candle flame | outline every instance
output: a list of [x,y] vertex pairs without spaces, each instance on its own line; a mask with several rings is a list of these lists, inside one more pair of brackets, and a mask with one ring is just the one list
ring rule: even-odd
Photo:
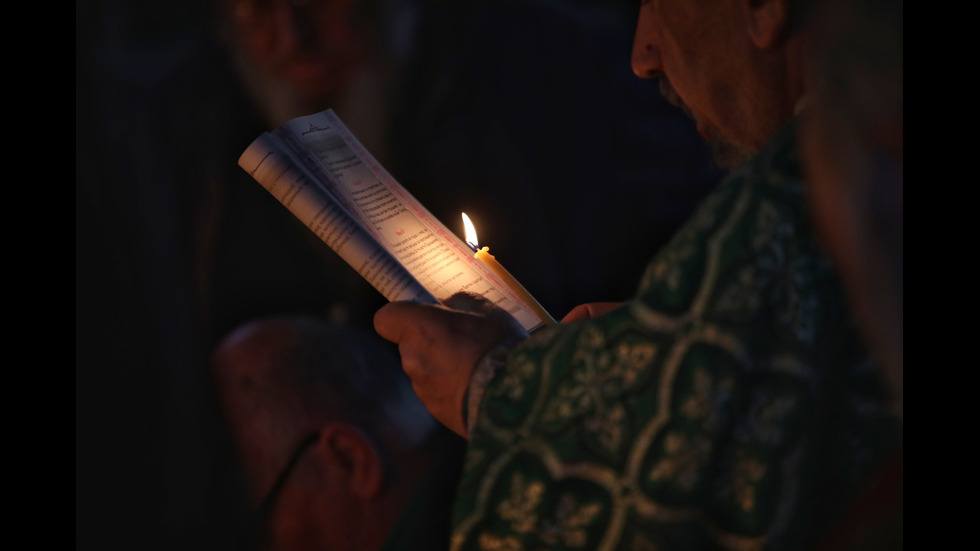
[[468,216],[464,213],[462,213],[462,217],[464,225],[465,235],[465,240],[469,245],[475,249],[477,248],[478,244],[477,236],[475,228]]

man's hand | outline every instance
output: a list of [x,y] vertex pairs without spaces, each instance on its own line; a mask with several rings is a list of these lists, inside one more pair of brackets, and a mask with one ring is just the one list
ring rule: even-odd
[[431,414],[444,425],[463,437],[467,436],[462,414],[464,400],[472,373],[480,359],[495,345],[507,338],[527,334],[514,318],[482,297],[465,294],[458,294],[445,301],[445,306],[407,302],[392,302],[380,308],[374,317],[374,326],[380,336],[398,345],[403,368],[411,380],[416,393]]
[[561,323],[568,323],[592,318],[600,315],[615,309],[624,304],[620,302],[597,302],[595,303],[588,303],[577,306],[570,311],[561,321]]

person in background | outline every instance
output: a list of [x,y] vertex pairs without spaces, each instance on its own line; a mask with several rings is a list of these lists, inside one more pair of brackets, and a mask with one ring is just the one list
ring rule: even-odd
[[[462,229],[460,214],[466,210],[478,225],[481,237],[545,306],[559,315],[583,300],[586,287],[616,300],[627,297],[636,282],[628,267],[639,266],[645,253],[660,246],[720,175],[689,122],[665,102],[645,102],[625,62],[609,67],[609,59],[627,50],[622,32],[630,23],[624,7],[548,0],[492,0],[463,5],[407,0],[312,0],[303,3],[269,0],[218,0],[215,18],[216,38],[210,56],[191,57],[155,94],[166,107],[157,125],[164,137],[182,135],[162,149],[178,151],[172,177],[178,188],[199,197],[187,210],[198,210],[199,283],[213,338],[250,316],[286,311],[328,315],[332,320],[371,328],[372,313],[383,303],[379,295],[237,165],[237,158],[254,137],[295,117],[331,107],[379,162],[448,227]],[[596,208],[620,215],[601,227],[570,223],[584,211]],[[626,228],[643,230],[612,243],[600,237]],[[613,87],[598,78],[581,80],[583,74],[610,75]]]
[[[226,51],[230,61],[228,78],[200,103],[207,105],[221,102],[212,94],[225,92],[238,101],[239,120],[229,113],[228,127],[215,123],[211,139],[229,148],[220,153],[202,155],[213,166],[209,183],[214,199],[206,241],[202,241],[204,296],[211,314],[213,339],[249,317],[289,312],[325,315],[334,321],[365,327],[367,310],[382,303],[380,296],[237,165],[238,156],[259,133],[273,129],[292,118],[332,107],[379,161],[387,162],[389,113],[402,89],[401,76],[410,49],[415,2],[398,0],[312,0],[305,2],[270,0],[217,0],[216,23],[220,51]],[[225,59],[216,54],[213,63]]]
[[263,549],[278,550],[316,549],[351,550],[439,549],[448,547],[449,512],[465,441],[438,424],[425,410],[399,366],[397,355],[390,344],[374,336],[308,316],[286,316],[250,320],[226,335],[213,355],[213,376],[255,514],[256,541]]
[[815,236],[796,139],[797,115],[806,110],[812,89],[807,29],[809,3],[784,0],[648,1],[642,2],[633,42],[632,67],[640,78],[659,78],[664,97],[689,114],[730,173],[647,266],[635,297],[621,304],[591,304],[572,311],[563,323],[528,334],[513,330],[505,315],[478,297],[459,296],[441,306],[398,302],[381,307],[374,317],[377,333],[398,344],[404,368],[423,402],[438,420],[470,441],[454,508],[452,549],[535,549],[545,547],[592,549],[799,549],[816,547],[875,473],[901,446],[901,424],[891,406],[883,379],[862,342],[841,283]]
[[[236,70],[270,129],[293,117],[331,107],[379,162],[448,227],[462,229],[460,214],[467,211],[477,224],[483,241],[505,258],[507,267],[556,316],[583,301],[585,288],[615,300],[629,296],[646,253],[659,248],[722,174],[698,140],[694,127],[664,101],[649,102],[624,61],[631,10],[621,3],[595,4],[561,0],[484,0],[462,4],[401,0],[374,1],[314,0],[306,4],[222,0],[219,22],[224,43],[229,45]],[[306,261],[299,279],[339,280],[345,292],[327,301],[325,286],[311,288],[309,305],[329,308],[335,318],[365,322],[378,306],[345,266],[333,266],[331,252],[324,258]],[[288,302],[299,309],[304,285],[284,286],[273,273],[246,286],[242,272],[264,273],[258,264],[284,266],[284,262],[254,262],[241,258],[238,266],[216,265],[214,290],[221,309],[233,312],[260,297],[292,289]],[[220,260],[243,247],[242,242],[262,242],[276,236],[281,248],[268,254],[282,256],[313,236],[255,235],[254,219],[289,226],[264,209],[257,213],[259,197],[246,201],[230,198],[222,210],[227,220],[214,248]],[[619,213],[600,228],[576,222],[588,208]],[[629,228],[639,230],[616,241],[601,238]],[[232,188],[226,193],[244,196],[265,192]],[[353,297],[363,295],[368,308],[359,308]]]
[[[333,106],[378,156],[391,161],[388,169],[451,228],[466,210],[495,254],[556,316],[593,295],[612,300],[630,295],[646,256],[666,239],[719,177],[690,122],[662,99],[647,100],[656,85],[633,78],[627,61],[634,14],[632,1],[478,0],[471,2],[178,2],[160,6],[122,0],[100,0],[76,5],[76,200],[78,541],[98,546],[159,534],[160,546],[219,549],[244,506],[228,465],[234,458],[220,421],[207,366],[215,342],[239,324],[256,317],[303,313],[371,330],[372,316],[384,299],[241,169],[236,160],[252,140],[295,111]],[[308,103],[313,96],[281,91],[326,65],[348,67],[319,90],[333,103]],[[613,223],[577,224],[600,208]],[[627,227],[637,232],[611,242],[602,236]],[[281,43],[275,53],[260,60],[262,42]],[[338,52],[351,53],[359,62],[347,66]],[[374,123],[381,112],[389,118],[382,132]],[[262,24],[253,17],[260,11],[276,19]],[[337,33],[337,38],[316,38],[317,29]],[[392,100],[392,107],[371,103],[380,97]]]
[[218,0],[217,21],[219,35],[228,46],[241,81],[271,130],[292,118],[332,107],[380,162],[387,162],[385,135],[393,100],[402,90],[399,81],[412,50],[418,9],[417,2],[405,0],[309,0],[301,2],[281,0]]
[[[903,136],[903,2],[890,0],[826,0],[812,23],[812,43],[814,95],[798,129],[815,225],[822,244],[840,274],[863,336],[886,381],[891,405],[900,420],[904,421],[903,292],[904,151]],[[903,449],[898,450],[877,470],[841,520],[821,543],[820,550],[882,550],[903,548]]]
[[828,0],[814,26],[814,80],[818,83],[812,104],[801,123],[800,132],[804,166],[807,172],[814,216],[822,241],[841,274],[862,329],[886,376],[900,417],[903,413],[903,82],[903,3],[889,0],[862,0],[851,2]]

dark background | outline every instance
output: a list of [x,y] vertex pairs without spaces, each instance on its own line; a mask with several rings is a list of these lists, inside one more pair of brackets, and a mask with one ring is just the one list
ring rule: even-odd
[[[208,2],[91,1],[76,2],[76,549],[221,549],[242,547],[246,512],[241,485],[207,370],[207,357],[217,335],[205,321],[200,281],[201,227],[211,205],[179,165],[187,153],[210,148],[207,118],[216,108],[203,103],[224,96],[203,79],[172,85],[188,64],[209,75],[213,36]],[[391,172],[452,228],[459,225],[458,212],[468,211],[497,258],[559,319],[576,303],[628,299],[647,261],[721,175],[710,163],[690,122],[661,99],[654,81],[640,81],[628,69],[636,2],[542,2],[500,1],[461,3],[432,2],[432,16],[425,20],[419,81],[407,101],[429,117],[421,120],[411,108],[401,128],[413,143]],[[230,146],[227,162],[231,173],[245,144]],[[243,309],[242,318],[259,312]]]

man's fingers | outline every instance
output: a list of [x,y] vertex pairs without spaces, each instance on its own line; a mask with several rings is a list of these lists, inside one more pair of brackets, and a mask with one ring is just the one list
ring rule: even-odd
[[588,319],[598,316],[617,308],[623,304],[619,302],[597,302],[578,305],[569,312],[560,322],[566,323]]
[[483,296],[470,293],[461,292],[453,295],[443,302],[447,307],[479,315],[494,321],[498,331],[502,334],[526,334],[524,328],[506,311],[488,299]]
[[373,320],[376,332],[385,339],[397,343],[401,343],[407,340],[413,341],[421,335],[423,328],[429,327],[429,323],[444,323],[440,319],[445,317],[448,313],[444,308],[438,305],[418,303],[406,301],[396,301],[384,305],[376,312]]
[[465,434],[462,418],[463,398],[468,387],[472,372],[478,361],[489,348],[500,339],[499,323],[489,320],[482,314],[452,309],[439,305],[404,302],[393,302],[385,305],[376,312],[374,319],[375,329],[382,337],[398,344],[403,369],[412,381],[415,392],[435,418],[459,434]]
[[460,292],[451,296],[442,302],[449,308],[479,313],[488,313],[497,307],[493,302],[481,295],[464,292]]
[[454,343],[466,336],[479,335],[489,333],[484,326],[480,315],[468,312],[453,310],[440,305],[409,302],[392,302],[383,306],[375,313],[374,320],[375,329],[383,338],[398,344],[405,364],[412,364],[416,356],[427,356],[432,354],[447,355],[454,351]]
[[401,341],[404,337],[403,333],[407,329],[408,325],[402,322],[407,317],[413,315],[419,305],[415,303],[407,302],[390,302],[381,307],[374,315],[373,321],[376,332],[382,337],[389,341],[397,343]]
[[508,313],[483,296],[467,293],[457,293],[444,301],[445,306],[404,301],[392,302],[381,307],[374,315],[374,326],[379,335],[392,342],[400,343],[406,340],[424,336],[425,330],[434,326],[446,327],[447,322],[455,332],[465,332],[472,329],[480,329],[486,333],[488,329],[479,322],[479,318],[493,319],[494,333],[526,333],[519,323]]

